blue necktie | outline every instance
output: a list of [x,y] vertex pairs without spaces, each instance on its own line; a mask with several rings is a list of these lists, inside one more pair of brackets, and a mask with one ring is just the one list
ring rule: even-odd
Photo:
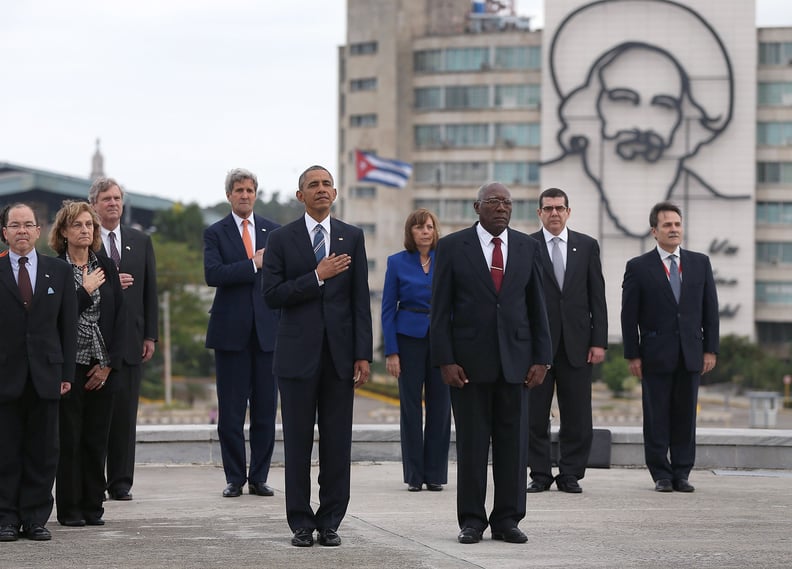
[[325,248],[325,244],[324,233],[321,224],[317,224],[315,228],[315,236],[313,242],[313,247],[317,264],[326,256]]
[[681,282],[679,274],[678,266],[675,260],[677,255],[669,255],[670,262],[669,277],[669,281],[672,291],[678,304],[680,299],[681,291]]

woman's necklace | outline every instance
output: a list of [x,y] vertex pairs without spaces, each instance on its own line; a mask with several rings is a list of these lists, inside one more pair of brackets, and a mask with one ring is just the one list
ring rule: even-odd
[[431,257],[429,257],[425,262],[421,263],[422,268],[423,267],[426,267],[430,262],[431,261]]

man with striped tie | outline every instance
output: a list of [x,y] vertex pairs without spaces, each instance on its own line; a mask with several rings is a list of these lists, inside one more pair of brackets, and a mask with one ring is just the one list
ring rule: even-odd
[[[272,233],[264,263],[264,297],[270,308],[281,310],[274,359],[274,371],[279,379],[284,440],[287,520],[293,533],[291,544],[302,548],[313,545],[315,529],[321,546],[341,545],[337,530],[346,512],[350,494],[351,431],[354,389],[368,381],[373,348],[366,252],[363,231],[329,216],[337,194],[331,174],[322,166],[311,166],[300,176],[296,198],[305,205],[305,215]],[[319,507],[315,512],[311,506],[311,456],[314,438],[314,425],[319,422]]]

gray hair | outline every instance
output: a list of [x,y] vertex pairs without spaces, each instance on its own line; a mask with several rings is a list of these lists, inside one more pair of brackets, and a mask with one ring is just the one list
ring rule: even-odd
[[118,187],[120,191],[122,199],[126,196],[123,188],[115,179],[107,177],[98,177],[92,184],[90,188],[88,197],[91,204],[96,204],[99,198],[99,194],[100,194],[110,189],[114,186]]
[[476,201],[480,202],[483,198],[484,194],[490,186],[495,184],[502,185],[507,191],[511,192],[507,186],[501,182],[495,180],[489,181],[484,183],[479,189],[477,193]]
[[246,169],[240,168],[236,168],[229,171],[225,180],[225,191],[226,195],[231,195],[233,188],[236,183],[241,182],[248,179],[252,181],[256,192],[258,191],[258,183],[256,175]]

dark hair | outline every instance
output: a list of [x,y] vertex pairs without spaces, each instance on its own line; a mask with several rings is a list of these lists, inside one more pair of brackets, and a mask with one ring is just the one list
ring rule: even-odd
[[[4,228],[7,227],[8,218],[10,210],[22,207],[26,207],[32,211],[34,216],[34,220],[37,226],[40,225],[36,210],[28,204],[20,202],[16,202],[5,206],[0,213],[0,227]],[[4,243],[8,244],[4,234],[0,231],[0,239]]]
[[306,177],[309,172],[319,170],[324,171],[330,176],[332,184],[335,184],[334,180],[332,175],[328,169],[320,165],[313,165],[304,170],[299,177],[298,182],[298,189],[302,192]]
[[562,190],[558,188],[548,188],[541,193],[539,197],[539,208],[542,208],[544,198],[563,198],[565,207],[569,208],[569,200],[567,194]]
[[405,222],[404,231],[404,246],[407,251],[411,252],[415,252],[417,248],[412,232],[412,227],[422,225],[431,220],[434,225],[434,235],[430,250],[435,249],[439,238],[439,234],[438,221],[436,217],[430,210],[423,208],[419,208],[408,215]]
[[650,227],[656,228],[658,223],[658,216],[660,212],[665,211],[673,212],[678,214],[681,219],[682,215],[680,208],[676,205],[668,201],[663,201],[665,202],[660,202],[654,205],[650,213],[649,218]]
[[65,200],[62,205],[61,209],[57,212],[49,234],[48,243],[51,249],[60,255],[67,250],[67,243],[61,232],[75,221],[78,216],[84,212],[88,212],[91,216],[93,223],[93,241],[90,248],[94,251],[98,251],[102,245],[100,221],[95,211],[88,202],[81,201]]

